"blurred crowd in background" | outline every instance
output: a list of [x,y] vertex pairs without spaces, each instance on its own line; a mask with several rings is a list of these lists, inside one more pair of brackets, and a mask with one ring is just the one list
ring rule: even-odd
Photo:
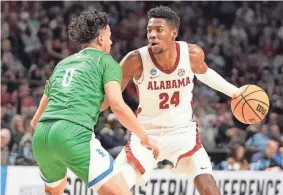
[[[215,170],[283,170],[283,34],[283,2],[184,2],[162,2],[175,10],[181,19],[181,24],[178,40],[200,45],[205,51],[207,64],[232,83],[239,87],[248,84],[256,84],[262,88],[268,93],[271,105],[268,116],[261,124],[248,126],[237,121],[233,116],[230,109],[230,99],[197,81],[194,90],[194,117],[199,123],[202,142],[211,158]],[[113,42],[111,54],[118,62],[131,50],[147,45],[146,35],[147,11],[160,3],[156,2],[54,2],[2,2],[1,7],[1,164],[20,165],[36,165],[31,146],[33,131],[29,123],[38,105],[44,89],[45,82],[50,76],[57,63],[64,58],[78,51],[77,47],[68,40],[67,26],[71,18],[82,11],[92,7],[105,11],[109,14]],[[115,157],[126,143],[129,137],[129,132],[118,121],[114,114],[107,110],[101,114],[95,127],[95,133],[105,148]],[[138,102],[133,84],[131,82],[123,94],[125,100],[132,109],[136,109]],[[172,162],[165,160],[157,164],[159,168],[172,168]]]

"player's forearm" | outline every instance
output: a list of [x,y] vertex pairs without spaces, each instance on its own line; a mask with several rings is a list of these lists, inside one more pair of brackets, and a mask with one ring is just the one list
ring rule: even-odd
[[203,83],[216,90],[225,94],[230,97],[232,97],[237,92],[238,88],[235,86],[226,81],[225,79],[212,69],[208,68],[206,72],[203,74],[195,74],[198,80],[199,80]]
[[34,121],[39,121],[40,118],[46,109],[46,108],[48,104],[48,96],[45,94],[43,94],[42,98],[41,98],[39,106],[33,118]]
[[121,124],[134,133],[142,140],[143,140],[148,137],[143,129],[139,123],[136,117],[132,111],[127,105],[124,101],[122,96],[120,84],[116,81],[109,81],[109,82],[105,84],[104,89],[105,87],[105,93],[108,101],[113,112],[117,117]]
[[116,107],[111,107],[111,108],[113,112],[117,117],[121,124],[131,131],[135,134],[142,140],[147,137],[147,136],[144,130],[139,123],[136,117],[130,108],[124,103],[124,104],[114,106]]

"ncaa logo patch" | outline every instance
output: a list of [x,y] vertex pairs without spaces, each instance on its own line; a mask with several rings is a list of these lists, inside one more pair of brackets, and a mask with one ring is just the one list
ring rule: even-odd
[[151,69],[150,73],[153,77],[154,76],[157,74],[157,70],[155,69]]
[[178,74],[181,78],[185,73],[185,70],[183,68],[178,70]]

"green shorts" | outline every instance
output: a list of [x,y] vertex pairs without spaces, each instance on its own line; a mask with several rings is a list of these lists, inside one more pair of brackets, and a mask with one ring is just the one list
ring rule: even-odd
[[57,183],[64,178],[68,168],[89,186],[96,190],[104,183],[115,174],[117,173],[115,169],[113,159],[105,149],[101,145],[99,141],[95,137],[94,133],[90,130],[84,127],[65,120],[58,120],[54,121],[38,122],[33,138],[33,149],[34,155],[38,163],[42,177],[46,184],[53,187],[60,184]]

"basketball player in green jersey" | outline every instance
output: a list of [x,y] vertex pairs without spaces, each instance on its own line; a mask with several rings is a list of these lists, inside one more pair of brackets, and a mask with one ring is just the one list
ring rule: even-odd
[[123,100],[121,92],[121,86],[122,72],[120,66],[109,54],[112,42],[110,38],[111,34],[108,22],[108,17],[106,13],[94,10],[84,12],[79,16],[74,18],[69,25],[69,35],[70,39],[84,48],[79,52],[66,58],[58,63],[46,85],[44,94],[42,98],[38,109],[31,123],[33,127],[36,127],[33,139],[33,151],[41,172],[41,176],[45,183],[45,190],[46,194],[57,195],[61,195],[65,189],[66,183],[66,172],[68,168],[84,181],[88,186],[102,195],[126,195],[131,194],[129,189],[121,174],[117,172],[114,162],[112,158],[95,137],[93,129],[100,112],[100,108],[105,96],[110,104],[112,110],[122,124],[134,133],[141,139],[141,143],[146,147],[153,150],[154,155],[157,157],[159,150],[155,141],[151,140],[146,134],[133,113]]

